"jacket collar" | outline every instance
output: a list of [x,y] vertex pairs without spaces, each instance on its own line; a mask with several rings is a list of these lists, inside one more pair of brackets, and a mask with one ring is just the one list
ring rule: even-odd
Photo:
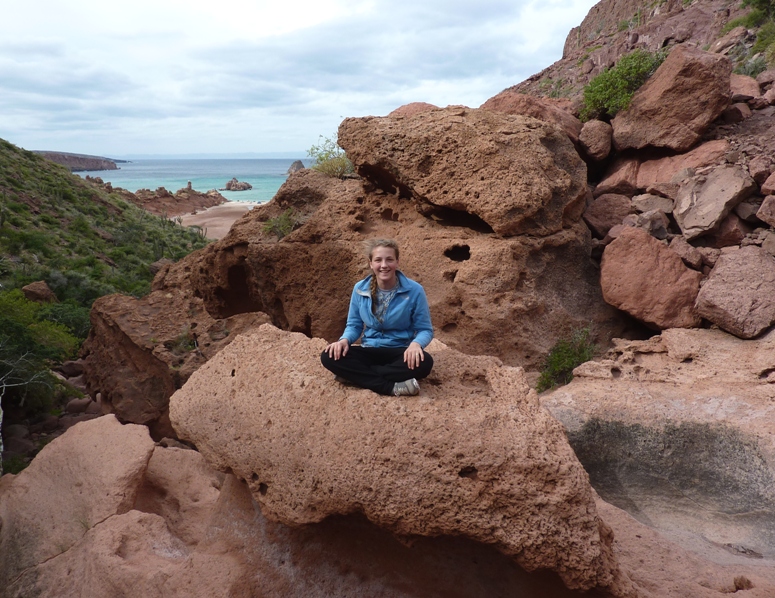
[[[369,297],[371,296],[370,289],[370,284],[373,274],[370,274],[356,285],[356,293],[362,296]],[[406,277],[401,271],[397,271],[396,275],[398,283],[398,288],[396,293],[404,293],[409,291],[408,285],[405,283]]]

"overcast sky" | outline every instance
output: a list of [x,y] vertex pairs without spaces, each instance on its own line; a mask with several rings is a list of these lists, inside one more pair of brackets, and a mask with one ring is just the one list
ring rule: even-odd
[[2,0],[0,9],[0,137],[27,149],[44,149],[118,157],[146,154],[230,154],[305,151],[322,135],[331,136],[344,116],[384,115],[406,102],[423,101],[441,106],[460,104],[476,107],[495,94],[537,72],[559,59],[567,32],[579,23],[597,0],[328,0],[273,2],[258,0],[134,0],[125,3],[102,0]]

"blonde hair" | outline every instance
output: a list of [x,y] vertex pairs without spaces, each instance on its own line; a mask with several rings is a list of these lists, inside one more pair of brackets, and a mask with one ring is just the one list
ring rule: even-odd
[[[374,249],[380,247],[384,247],[393,249],[395,254],[396,260],[399,260],[399,247],[396,241],[391,239],[371,239],[364,242],[364,249],[368,258],[369,262],[371,262]],[[372,300],[372,312],[376,314],[378,284],[376,276],[372,275],[370,283],[370,292]]]

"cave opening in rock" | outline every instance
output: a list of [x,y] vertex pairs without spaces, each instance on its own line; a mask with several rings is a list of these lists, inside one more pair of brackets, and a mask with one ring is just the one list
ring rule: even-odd
[[240,263],[235,265],[230,266],[227,272],[227,286],[216,289],[216,294],[219,299],[222,306],[221,310],[220,317],[229,317],[236,314],[261,311],[262,307],[259,302],[252,298],[248,282],[249,277],[247,269],[244,263]]

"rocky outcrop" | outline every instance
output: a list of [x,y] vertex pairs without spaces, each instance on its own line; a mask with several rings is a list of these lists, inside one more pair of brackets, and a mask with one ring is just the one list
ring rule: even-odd
[[300,160],[295,160],[291,165],[287,171],[287,174],[292,174],[299,171],[299,170],[303,170],[305,167],[302,161]]
[[633,212],[633,207],[630,198],[624,195],[614,194],[602,194],[594,200],[587,208],[584,212],[583,218],[593,233],[600,238],[604,238],[612,227],[616,225],[621,224],[624,218]]
[[450,108],[422,112],[403,119],[370,117],[345,119],[339,128],[338,141],[355,165],[358,173],[378,188],[403,198],[414,198],[427,213],[439,208],[472,214],[501,236],[529,233],[543,236],[557,232],[578,219],[586,193],[584,165],[567,139],[554,127],[530,118],[461,107]]
[[244,181],[239,181],[235,178],[233,178],[225,184],[225,188],[218,190],[235,191],[241,191],[248,190],[252,189],[252,185]]
[[743,341],[718,330],[672,330],[646,341],[618,341],[606,359],[577,367],[571,383],[542,397],[541,402],[565,425],[569,439],[602,499],[627,510],[634,517],[701,553],[726,547],[740,562],[755,562],[745,556],[775,557],[775,446],[770,406],[775,398],[775,337],[772,332],[757,341]]
[[82,349],[85,382],[92,395],[100,394],[102,408],[115,414],[121,421],[149,425],[155,438],[175,435],[167,420],[168,397],[185,382],[193,371],[242,332],[267,321],[265,314],[246,314],[229,318],[214,319],[205,311],[200,300],[186,292],[176,291],[154,292],[141,299],[118,295],[105,296],[95,302],[91,312],[91,329]]
[[660,329],[676,327],[690,327],[699,325],[700,321],[694,306],[699,290],[701,274],[686,267],[676,253],[639,228],[625,228],[619,235],[604,251],[601,264],[601,285],[606,301],[651,326]]
[[721,255],[697,298],[697,309],[700,315],[727,331],[741,338],[754,338],[775,323],[775,258],[760,247],[748,246]]
[[462,536],[494,546],[528,570],[547,569],[555,570],[572,590],[621,584],[615,562],[611,558],[608,531],[596,516],[585,473],[577,464],[560,428],[539,406],[521,370],[503,366],[496,358],[467,356],[445,348],[435,352],[433,377],[424,381],[420,397],[407,400],[375,401],[372,391],[342,387],[323,371],[318,356],[327,343],[265,325],[252,334],[242,336],[195,373],[188,384],[172,396],[169,413],[179,436],[196,444],[214,468],[231,471],[246,482],[266,517],[293,526],[308,525],[332,516],[361,512],[370,521],[401,536]]
[[731,64],[726,57],[678,45],[655,73],[635,94],[628,109],[617,114],[612,122],[614,146],[620,150],[631,148],[640,149],[648,146],[669,148],[678,151],[686,151],[698,142],[702,134],[729,104]]
[[160,187],[153,191],[146,189],[139,189],[135,194],[120,188],[112,188],[111,183],[103,183],[100,178],[89,179],[92,183],[111,191],[115,191],[125,200],[135,204],[153,214],[170,218],[194,212],[225,203],[228,200],[215,190],[210,190],[206,192],[200,192],[192,189],[188,186],[177,191],[174,194],[164,188]]
[[65,152],[43,151],[35,151],[34,153],[38,154],[51,161],[69,168],[71,172],[87,171],[118,170],[117,162],[122,162],[115,160],[97,156],[69,153]]

